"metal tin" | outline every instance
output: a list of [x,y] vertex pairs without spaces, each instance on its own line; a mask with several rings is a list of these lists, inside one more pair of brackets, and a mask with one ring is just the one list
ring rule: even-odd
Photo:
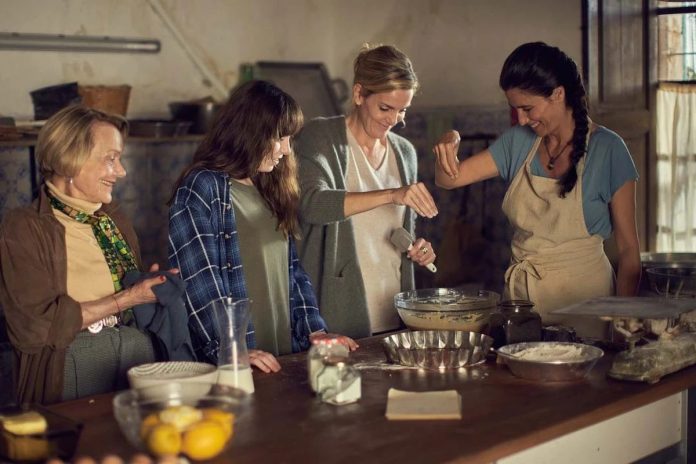
[[382,339],[382,345],[388,360],[393,363],[414,367],[419,367],[427,369],[453,369],[474,365],[484,362],[487,354],[493,342],[492,338],[486,335],[474,332],[439,330],[403,332],[387,336]]

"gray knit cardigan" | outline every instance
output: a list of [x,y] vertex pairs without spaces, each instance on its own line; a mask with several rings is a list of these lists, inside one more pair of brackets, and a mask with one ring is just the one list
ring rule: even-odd
[[[364,284],[358,260],[352,221],[344,216],[345,183],[349,150],[344,115],[330,118],[317,118],[308,123],[296,139],[294,148],[299,160],[299,175],[301,187],[301,198],[300,209],[302,229],[302,238],[298,243],[301,263],[312,279],[318,299],[320,311],[330,331],[356,338],[371,336]],[[387,138],[394,150],[403,186],[416,183],[417,155],[413,145],[402,137],[390,132]],[[401,268],[401,286],[403,292],[415,288],[413,265],[404,253]],[[407,207],[403,227],[414,236],[415,213]]]

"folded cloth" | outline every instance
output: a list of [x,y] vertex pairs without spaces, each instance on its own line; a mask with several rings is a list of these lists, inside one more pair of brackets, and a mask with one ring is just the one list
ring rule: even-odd
[[417,392],[403,391],[391,388],[388,390],[388,398],[385,416],[390,420],[428,420],[451,419],[461,419],[461,395],[455,390]]
[[130,271],[124,276],[123,283],[125,288],[129,288],[143,280],[158,276],[166,276],[165,283],[151,287],[157,298],[157,303],[142,304],[134,307],[133,311],[138,328],[149,333],[153,339],[153,343],[161,358],[166,361],[196,361],[188,327],[188,315],[184,305],[183,296],[185,292],[186,285],[179,275],[164,271],[150,272]]

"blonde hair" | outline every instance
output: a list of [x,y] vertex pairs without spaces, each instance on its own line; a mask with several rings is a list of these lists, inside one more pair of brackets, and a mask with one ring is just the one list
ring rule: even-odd
[[92,126],[97,122],[103,122],[113,125],[125,139],[129,125],[123,117],[107,113],[81,105],[72,105],[62,109],[48,119],[39,134],[36,147],[37,162],[42,176],[46,179],[50,179],[54,175],[73,177],[78,173],[88,158],[93,147]]
[[394,90],[418,90],[419,82],[410,60],[405,54],[395,47],[390,45],[382,45],[374,47],[368,44],[364,44],[360,52],[354,61],[354,84],[360,84],[362,88],[361,94],[366,97],[374,93],[386,92]]

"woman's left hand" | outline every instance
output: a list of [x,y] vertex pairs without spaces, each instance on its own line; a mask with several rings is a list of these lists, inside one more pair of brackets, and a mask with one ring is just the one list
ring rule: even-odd
[[[123,294],[123,296],[118,296],[119,300],[118,303],[121,308],[129,308],[136,305],[156,302],[157,299],[151,287],[164,283],[166,280],[166,276],[155,276],[141,281],[129,288],[120,292],[117,295]],[[155,263],[149,269],[150,272],[155,272],[159,271],[159,265]],[[179,271],[176,267],[167,271],[177,275]]]
[[250,349],[248,351],[250,364],[258,368],[262,371],[266,373],[277,372],[281,370],[281,366],[273,354],[260,350]]
[[311,342],[313,342],[324,339],[335,339],[341,344],[348,348],[350,351],[354,351],[360,346],[352,338],[345,336],[337,334],[327,333],[314,333],[309,336]]
[[426,266],[434,262],[436,258],[436,256],[431,243],[422,238],[418,238],[413,244],[411,249],[407,254],[409,258],[415,263],[421,266]]

